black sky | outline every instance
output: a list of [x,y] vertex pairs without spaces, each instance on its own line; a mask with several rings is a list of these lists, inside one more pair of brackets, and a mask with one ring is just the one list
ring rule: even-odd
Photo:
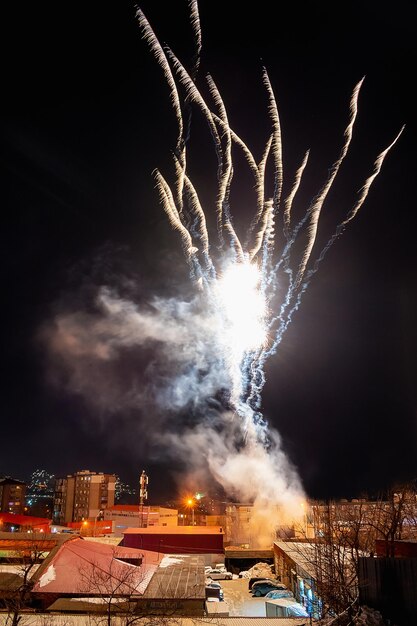
[[[364,206],[326,258],[308,290],[276,356],[267,363],[263,411],[277,429],[310,497],[350,497],[382,488],[398,480],[409,480],[417,476],[416,295],[416,102],[414,94],[417,37],[411,2],[401,1],[383,8],[378,2],[322,3],[292,3],[276,15],[270,2],[261,0],[246,10],[240,2],[199,1],[203,40],[201,79],[207,71],[215,78],[228,109],[230,122],[259,156],[267,136],[268,122],[261,72],[266,66],[277,98],[283,132],[284,169],[289,179],[307,147],[311,149],[311,168],[306,180],[305,202],[318,191],[340,150],[352,88],[365,75],[351,155],[323,212],[319,237],[324,237],[349,209],[355,194],[372,169],[373,160],[406,123],[405,132],[388,156]],[[189,280],[177,233],[172,232],[158,200],[151,171],[169,169],[177,132],[162,72],[142,40],[131,2],[10,4],[3,14],[1,96],[2,264],[2,362],[0,472],[24,479],[38,466],[58,475],[85,468],[115,472],[133,485],[145,466],[150,476],[150,497],[154,503],[173,494],[176,478],[162,451],[141,447],[141,426],[134,411],[98,417],[80,398],[52,386],[39,331],[60,306],[88,301],[91,285],[127,283],[141,302],[151,294],[173,294]],[[167,42],[186,64],[193,54],[186,0],[145,2],[140,4],[162,42]],[[196,180],[205,190],[207,168],[215,162],[208,135],[193,166]],[[118,374],[122,380],[131,375],[128,355]],[[193,123],[198,131],[202,123],[193,112]]]

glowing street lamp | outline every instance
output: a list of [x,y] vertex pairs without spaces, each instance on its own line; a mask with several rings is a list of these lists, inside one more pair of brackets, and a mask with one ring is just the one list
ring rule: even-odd
[[192,514],[192,524],[194,527],[194,507],[195,503],[193,498],[188,498],[187,501],[187,505],[191,508]]

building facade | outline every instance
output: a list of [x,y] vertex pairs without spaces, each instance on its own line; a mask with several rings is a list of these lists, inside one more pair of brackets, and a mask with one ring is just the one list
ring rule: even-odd
[[249,547],[251,542],[252,529],[251,526],[251,519],[253,508],[253,504],[230,504],[226,506],[225,519],[225,544],[234,544]]
[[136,505],[114,505],[104,510],[103,519],[112,522],[113,531],[116,536],[122,536],[127,528],[150,527],[158,526],[163,527],[173,527],[178,525],[178,510],[174,509],[156,506]]
[[261,548],[272,548],[273,541],[278,537],[283,536],[287,537],[290,529],[281,522],[285,516],[281,505],[276,505],[263,509],[248,503],[236,503],[226,505],[225,518],[225,545],[232,546],[239,546],[246,549]]
[[319,620],[322,616],[322,602],[318,594],[316,578],[317,574],[315,565],[316,551],[313,543],[287,542],[273,542],[275,572],[278,578],[293,594],[296,599],[306,610],[309,615]]
[[17,514],[22,515],[24,512],[25,504],[26,484],[22,481],[10,478],[11,477],[0,478],[0,512]]
[[54,498],[54,511],[53,518],[55,523],[62,524],[66,524],[70,522],[77,522],[88,519],[102,517],[104,510],[114,505],[116,476],[113,474],[107,474],[100,472],[93,472],[89,470],[81,470],[64,478],[56,478]]

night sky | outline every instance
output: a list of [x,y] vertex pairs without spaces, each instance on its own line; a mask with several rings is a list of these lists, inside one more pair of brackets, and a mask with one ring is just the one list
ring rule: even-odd
[[[50,352],[57,319],[96,320],[95,295],[103,285],[145,309],[153,297],[187,297],[193,291],[178,234],[170,227],[156,192],[152,170],[170,171],[177,128],[163,74],[141,36],[132,2],[46,3],[10,3],[2,15],[1,130],[2,248],[2,363],[0,472],[24,480],[38,467],[60,476],[82,469],[117,473],[123,481],[135,486],[143,468],[149,475],[150,504],[172,498],[182,489],[176,484],[183,464],[147,438],[149,429],[164,429],[167,423],[151,411],[146,391],[156,347],[126,348],[114,363],[98,367],[87,348],[92,337],[84,336],[83,368],[74,379],[74,367]],[[416,125],[415,74],[417,37],[411,2],[399,1],[384,8],[378,2],[322,3],[290,3],[280,15],[271,14],[272,3],[261,0],[245,10],[240,2],[199,1],[203,41],[199,82],[208,71],[217,83],[228,110],[230,123],[259,158],[270,129],[261,67],[266,66],[277,100],[282,127],[285,183],[288,190],[303,153],[310,147],[310,162],[301,199],[306,207],[325,181],[329,168],[338,156],[349,113],[349,98],[356,83],[365,75],[351,150],[322,212],[317,247],[324,244],[338,222],[348,212],[375,159],[405,124],[405,131],[387,157],[362,209],[330,250],[310,286],[276,355],[267,362],[262,411],[279,432],[286,452],[297,468],[307,494],[312,497],[353,497],[417,477],[417,366]],[[167,42],[182,61],[189,64],[194,53],[186,0],[154,1],[140,3],[161,42]],[[209,131],[197,110],[193,110],[191,128],[200,139],[190,144],[189,163],[195,185],[208,197],[216,166]],[[237,225],[246,208],[245,181],[231,208]],[[170,430],[191,419],[187,412],[171,412]],[[167,375],[169,364],[162,363],[162,376]]]

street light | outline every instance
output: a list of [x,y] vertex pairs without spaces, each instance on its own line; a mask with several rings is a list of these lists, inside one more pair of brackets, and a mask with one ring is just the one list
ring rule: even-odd
[[188,506],[191,508],[192,514],[192,526],[194,526],[194,505],[195,503],[193,498],[188,498],[187,501]]

